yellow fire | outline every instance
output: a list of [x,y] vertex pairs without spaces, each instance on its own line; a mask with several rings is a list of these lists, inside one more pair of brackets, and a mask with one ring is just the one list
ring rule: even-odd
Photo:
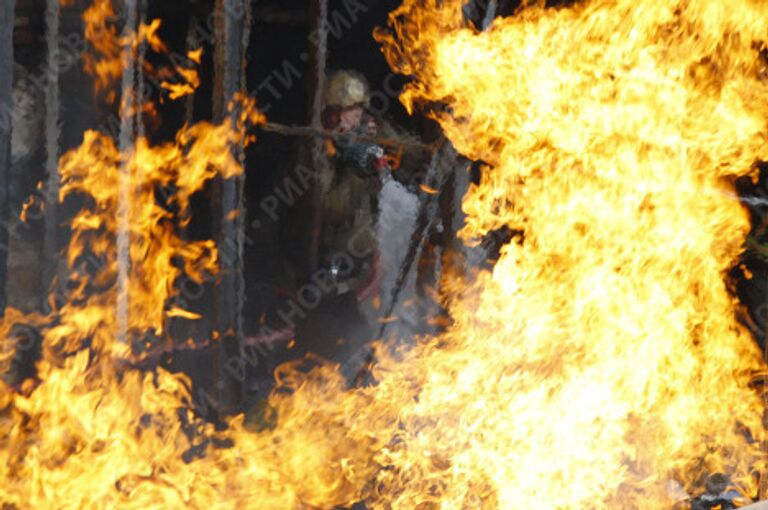
[[[264,120],[247,107],[239,122],[184,128],[173,145],[152,148],[141,139],[130,154],[120,154],[108,137],[88,132],[82,146],[61,158],[62,196],[85,195],[89,203],[74,221],[68,261],[76,269],[87,252],[106,262],[93,278],[76,277],[68,301],[45,326],[39,385],[16,392],[0,386],[0,501],[22,508],[333,508],[364,500],[370,509],[501,509],[522,508],[669,509],[674,502],[672,483],[692,490],[708,473],[726,472],[748,497],[756,494],[754,474],[767,468],[761,451],[763,403],[748,383],[766,368],[752,339],[735,318],[737,304],[725,287],[725,272],[734,264],[750,225],[729,184],[735,176],[753,174],[755,160],[768,160],[768,80],[759,53],[768,34],[768,4],[749,0],[594,1],[563,9],[528,8],[480,33],[463,21],[460,0],[409,0],[389,18],[395,35],[378,34],[392,68],[415,79],[402,98],[408,107],[424,102],[446,104],[435,117],[460,153],[487,162],[481,185],[472,188],[463,205],[469,219],[462,236],[469,242],[502,225],[521,233],[508,245],[492,271],[444,282],[452,320],[445,334],[396,349],[377,344],[376,386],[351,390],[333,365],[322,364],[306,372],[299,361],[279,368],[269,405],[275,417],[263,431],[247,430],[239,416],[221,433],[189,413],[189,380],[162,370],[147,374],[124,366],[133,353],[115,340],[114,241],[117,179],[122,164],[130,168],[131,236],[130,318],[133,333],[162,335],[165,317],[188,312],[167,307],[176,277],[215,271],[216,247],[207,242],[182,244],[169,224],[170,212],[157,204],[153,189],[172,184],[179,190],[173,199],[184,222],[189,196],[215,175],[232,176],[242,171],[227,146],[246,140],[245,124]],[[23,319],[11,312],[0,330],[6,337],[0,361],[8,359],[9,324]]]
[[[96,93],[103,96],[108,103],[114,103],[117,97],[117,86],[122,76],[123,70],[136,56],[141,45],[145,44],[153,51],[162,55],[169,55],[170,51],[158,35],[161,24],[159,19],[138,23],[138,31],[129,31],[127,36],[118,35],[117,18],[112,0],[93,0],[90,6],[83,12],[84,36],[91,49],[83,55],[83,68],[93,78]],[[161,88],[167,91],[169,99],[174,100],[194,93],[200,83],[198,71],[192,64],[200,65],[202,49],[188,51],[189,67],[184,67],[179,64],[180,59],[169,58],[167,67],[156,68],[144,60],[142,66],[145,74],[156,76]],[[61,0],[61,6],[71,6],[70,0]]]
[[[447,508],[460,508],[462,499],[487,486],[499,508],[670,508],[663,491],[670,479],[689,486],[701,475],[724,470],[750,488],[752,470],[762,468],[763,456],[744,430],[759,434],[763,405],[746,384],[764,366],[752,338],[734,319],[736,305],[723,280],[741,249],[748,226],[745,210],[734,199],[728,179],[753,172],[755,161],[768,159],[768,75],[758,53],[768,35],[768,3],[747,1],[594,1],[568,9],[528,8],[512,19],[500,19],[484,34],[464,26],[460,2],[408,1],[390,16],[399,36],[393,40],[381,33],[391,65],[417,79],[404,95],[406,106],[421,101],[444,102],[450,113],[434,114],[458,151],[491,165],[463,204],[470,218],[463,234],[468,240],[504,225],[523,233],[506,248],[494,271],[453,297],[453,326],[439,348],[425,355],[426,384],[420,385],[418,410],[428,406],[439,418],[419,434],[421,470],[433,449],[449,460],[445,493],[433,498]],[[413,471],[399,481],[414,488],[409,498],[426,499]]]
[[[117,230],[116,212],[118,208],[120,174],[124,164],[129,177],[127,201],[131,204],[130,238],[131,273],[128,284],[130,327],[140,334],[150,332],[159,337],[163,334],[167,299],[174,294],[174,282],[182,273],[199,283],[208,274],[215,274],[217,258],[216,248],[212,241],[184,242],[176,235],[174,217],[183,225],[189,218],[189,198],[216,175],[229,179],[243,171],[228,147],[245,140],[244,125],[261,121],[261,116],[247,104],[247,108],[236,126],[202,123],[182,129],[177,135],[176,143],[152,148],[144,138],[138,141],[131,154],[121,155],[110,138],[94,131],[86,132],[82,146],[62,157],[59,170],[62,177],[61,199],[79,193],[88,195],[94,206],[82,210],[72,221],[73,234],[67,254],[69,267],[78,267],[86,253],[104,264],[93,282],[85,269],[76,294],[70,297],[70,301],[88,300],[87,307],[75,306],[80,312],[71,328],[68,324],[71,304],[65,305],[54,345],[65,344],[68,352],[79,350],[83,339],[99,328],[107,310],[112,310],[115,288],[109,286],[115,278],[116,261],[114,235]],[[156,189],[168,189],[177,188],[166,204],[159,204],[156,198]],[[111,342],[111,336],[94,340],[93,347],[99,350],[106,346],[126,348]],[[89,283],[110,288],[88,301]],[[96,321],[84,332],[76,333],[85,315]],[[123,357],[128,352],[112,352]]]
[[123,63],[121,57],[122,50],[117,30],[113,24],[116,14],[111,0],[94,0],[92,4],[85,10],[82,16],[85,28],[84,35],[92,50],[83,55],[83,63],[85,71],[94,78],[95,89],[97,93],[107,93],[108,102],[113,102],[116,96],[115,86],[122,75]]

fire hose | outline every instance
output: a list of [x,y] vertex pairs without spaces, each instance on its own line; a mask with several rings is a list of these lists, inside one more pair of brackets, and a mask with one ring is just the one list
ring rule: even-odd
[[370,136],[337,132],[329,130],[319,129],[309,126],[299,126],[285,125],[273,122],[268,122],[260,126],[264,131],[275,133],[288,136],[298,136],[321,137],[335,139],[347,139],[352,138],[358,141],[375,143],[384,146],[408,147],[425,150],[430,152],[435,150],[436,144],[426,144],[416,139],[409,137],[392,137]]

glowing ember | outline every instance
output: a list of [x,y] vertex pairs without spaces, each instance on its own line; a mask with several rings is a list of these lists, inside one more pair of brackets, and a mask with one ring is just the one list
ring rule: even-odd
[[[247,107],[239,125],[199,125],[181,131],[175,146],[151,147],[141,139],[130,155],[120,155],[111,139],[89,132],[82,146],[61,158],[62,194],[84,193],[91,201],[73,222],[74,238],[66,256],[74,268],[87,250],[107,262],[92,280],[81,275],[66,305],[48,320],[38,386],[17,392],[3,386],[0,395],[0,500],[24,508],[332,508],[364,500],[370,509],[668,508],[674,503],[670,482],[689,488],[708,473],[727,472],[746,494],[755,494],[754,471],[765,471],[765,457],[761,450],[763,404],[747,382],[765,369],[756,345],[735,319],[736,304],[723,283],[749,229],[746,213],[733,197],[729,183],[734,176],[751,174],[756,160],[768,160],[768,83],[759,52],[768,33],[768,13],[763,2],[740,0],[595,1],[568,9],[529,8],[481,33],[465,25],[459,0],[408,0],[391,18],[396,35],[378,34],[392,67],[416,79],[403,96],[405,103],[442,102],[450,108],[434,115],[459,151],[490,165],[465,200],[467,241],[504,225],[523,233],[505,248],[493,271],[449,284],[452,322],[446,333],[392,353],[377,345],[376,386],[350,390],[334,366],[322,365],[306,373],[291,363],[275,373],[280,390],[269,398],[276,417],[273,429],[246,431],[239,416],[224,433],[190,416],[188,380],[162,371],[146,374],[120,365],[131,353],[114,341],[114,220],[118,167],[127,159],[132,193],[130,315],[134,334],[161,333],[176,276],[215,271],[216,247],[207,242],[182,243],[164,223],[169,213],[155,203],[153,186],[176,185],[178,209],[185,218],[189,196],[217,173],[228,177],[241,171],[227,147],[245,139],[244,124],[264,120]],[[23,318],[9,312],[2,333]]]

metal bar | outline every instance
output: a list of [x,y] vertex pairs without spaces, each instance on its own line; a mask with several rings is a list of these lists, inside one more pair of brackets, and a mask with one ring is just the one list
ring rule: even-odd
[[46,113],[45,128],[46,160],[45,166],[47,174],[44,191],[45,214],[44,219],[42,264],[41,277],[41,309],[49,312],[48,291],[58,271],[59,264],[58,249],[58,236],[59,232],[58,217],[59,176],[58,171],[60,129],[60,94],[59,71],[60,0],[47,0],[46,13],[46,30],[47,62],[46,71],[47,85],[45,93],[45,109]]
[[392,137],[384,137],[361,135],[357,135],[346,133],[340,133],[310,126],[294,126],[271,122],[258,126],[265,131],[272,132],[288,136],[297,136],[314,137],[334,139],[353,139],[362,142],[368,142],[386,146],[397,147],[409,147],[432,152],[438,146],[433,144],[426,144],[422,142],[411,139]]
[[267,6],[265,7],[256,7],[253,11],[253,19],[259,23],[270,24],[275,24],[301,27],[307,25],[307,12],[303,9],[288,9],[281,7]]
[[496,15],[498,4],[498,0],[488,0],[485,15],[482,22],[482,30],[486,30],[491,24]]
[[4,315],[6,302],[5,285],[8,274],[8,219],[10,214],[8,189],[11,167],[11,139],[13,132],[13,38],[14,2],[3,0],[0,4],[0,316]]
[[[316,130],[322,130],[323,96],[326,80],[328,29],[328,0],[311,0],[311,10],[313,25],[309,36],[310,52],[310,66],[313,71],[313,82],[311,87],[310,116],[310,126]],[[322,223],[324,204],[324,199],[332,183],[333,172],[328,160],[325,145],[321,139],[316,138],[311,140],[310,145],[312,166],[316,175],[312,197],[312,212],[309,254],[309,269],[312,273],[319,268],[319,258],[323,224]]]
[[[119,342],[127,342],[130,324],[128,287],[131,267],[130,254],[130,217],[131,213],[130,190],[132,184],[129,163],[134,146],[136,125],[134,112],[136,71],[135,66],[135,56],[129,48],[123,50],[127,52],[127,62],[123,70],[121,86],[119,150],[124,159],[121,165],[120,172],[117,212],[117,302],[116,307],[117,329],[116,335]],[[123,29],[124,40],[130,40],[136,30],[138,5],[136,0],[125,0],[125,25]]]
[[[241,374],[233,372],[231,361],[241,356],[243,345],[242,309],[244,300],[243,259],[244,234],[243,227],[245,210],[243,193],[244,185],[244,174],[237,177],[221,181],[214,192],[214,204],[218,227],[216,239],[220,255],[220,279],[214,292],[215,329],[221,336],[221,348],[219,354],[219,379],[218,383],[220,410],[225,413],[233,412],[242,404],[243,387]],[[217,42],[224,50],[217,52],[218,57],[224,60],[217,63],[221,84],[218,89],[222,95],[215,103],[218,109],[213,113],[222,120],[228,115],[234,119],[239,114],[236,107],[228,114],[226,105],[244,87],[244,57],[250,32],[245,28],[249,20],[245,0],[224,0],[216,4],[224,10],[223,25],[218,27]],[[244,165],[244,147],[231,147],[240,163]]]
[[12,124],[13,102],[12,97],[14,60],[13,53],[14,2],[9,0],[0,1],[0,316],[4,315],[6,304],[6,291],[8,244],[9,200],[9,183],[11,159]]

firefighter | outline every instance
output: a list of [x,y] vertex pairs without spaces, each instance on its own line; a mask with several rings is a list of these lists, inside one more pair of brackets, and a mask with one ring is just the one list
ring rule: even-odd
[[[418,139],[389,123],[370,106],[371,93],[366,79],[356,71],[340,70],[328,76],[324,93],[323,125],[333,135],[327,142],[333,171],[322,200],[321,262],[323,269],[319,272],[329,276],[333,291],[324,295],[321,303],[307,312],[306,320],[297,325],[295,354],[310,351],[340,364],[339,370],[351,384],[358,384],[358,376],[370,353],[369,344],[378,330],[382,303],[391,293],[397,272],[384,273],[383,267],[392,268],[401,259],[400,244],[407,244],[416,214],[418,184],[415,180],[427,152],[418,146]],[[386,245],[379,243],[386,238]]]
[[378,206],[378,199],[384,173],[389,171],[390,163],[384,148],[371,140],[379,133],[380,122],[366,111],[369,100],[369,87],[364,77],[358,73],[344,70],[336,72],[329,77],[324,94],[325,107],[323,120],[326,128],[342,135],[330,141],[334,174],[330,188],[324,199],[323,222],[323,243],[324,259],[336,281],[338,294],[354,293],[361,302],[375,293],[375,283],[377,276],[377,243],[375,233],[375,225]]
[[310,352],[340,364],[340,372],[351,382],[364,361],[366,346],[373,338],[374,331],[366,312],[378,290],[379,269],[376,224],[378,213],[378,197],[388,165],[384,148],[372,141],[378,134],[378,121],[367,112],[369,89],[366,80],[358,73],[351,71],[339,71],[329,75],[324,93],[323,121],[325,129],[339,135],[327,140],[332,170],[332,177],[322,202],[321,270],[313,276],[324,274],[332,284],[330,292],[324,292],[321,302],[307,310],[306,319],[297,324],[295,357]]

